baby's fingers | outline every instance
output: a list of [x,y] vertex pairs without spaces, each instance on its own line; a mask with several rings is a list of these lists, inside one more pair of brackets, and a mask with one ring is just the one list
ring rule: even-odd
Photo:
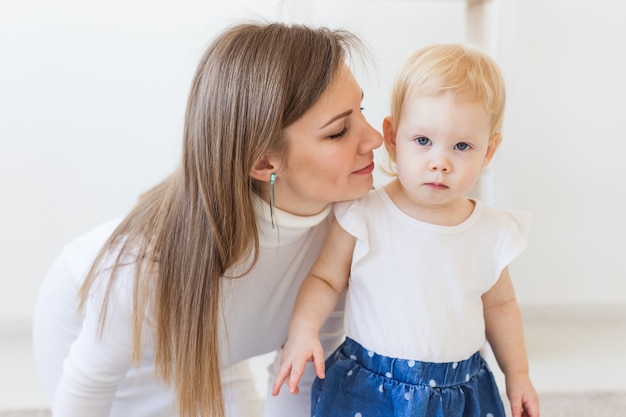
[[282,386],[291,371],[291,366],[285,363],[281,365],[274,382],[272,390],[272,395],[275,396],[279,394],[281,386]]
[[539,411],[538,401],[531,401],[527,400],[523,397],[518,397],[510,400],[511,405],[512,417],[539,417],[540,414]]
[[290,394],[298,394],[299,390],[298,384],[304,372],[305,362],[301,364],[292,366],[288,381],[288,385],[290,389]]
[[517,397],[519,398],[514,398],[510,399],[510,403],[511,407],[512,417],[522,417],[522,413],[523,411],[521,397]]
[[534,397],[536,398],[534,398],[530,400],[524,400],[523,403],[523,411],[522,416],[525,417],[540,417],[539,402],[538,398]]
[[325,359],[323,355],[323,352],[319,352],[315,354],[314,353],[313,361],[315,372],[318,378],[323,379],[325,378]]

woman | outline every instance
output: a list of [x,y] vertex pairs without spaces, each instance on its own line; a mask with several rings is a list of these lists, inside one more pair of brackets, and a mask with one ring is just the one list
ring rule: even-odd
[[[296,291],[318,253],[328,229],[331,203],[363,196],[372,187],[373,150],[383,142],[380,134],[367,123],[360,111],[362,92],[345,63],[348,52],[359,49],[359,41],[348,32],[285,25],[248,23],[234,26],[218,36],[204,55],[193,80],[185,120],[182,163],[171,176],[143,195],[126,219],[101,226],[68,246],[53,266],[41,290],[34,322],[34,348],[39,374],[50,399],[55,416],[192,416],[257,415],[252,377],[243,360],[279,349],[286,337],[287,326]],[[309,415],[308,395],[266,400],[265,416]],[[329,353],[342,339],[341,309],[329,321],[323,338]],[[79,288],[79,306],[75,297]]]

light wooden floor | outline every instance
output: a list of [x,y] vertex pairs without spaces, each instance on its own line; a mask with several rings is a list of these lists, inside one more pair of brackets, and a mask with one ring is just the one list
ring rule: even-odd
[[[626,392],[626,317],[623,310],[607,309],[602,311],[581,309],[574,311],[538,309],[524,315],[526,338],[533,381],[540,393],[596,391],[617,391]],[[30,331],[27,326],[0,326],[0,410],[47,407],[46,402],[37,381],[32,358]],[[267,382],[263,376],[269,356],[254,359],[254,368],[259,376],[258,388],[264,392]],[[500,387],[504,387],[502,375],[492,366]]]

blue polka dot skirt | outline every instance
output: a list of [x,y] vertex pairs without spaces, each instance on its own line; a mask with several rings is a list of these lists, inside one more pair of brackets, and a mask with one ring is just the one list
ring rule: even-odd
[[326,376],[324,380],[316,379],[313,386],[311,416],[316,417],[388,417],[392,416],[413,417],[505,417],[505,412],[493,374],[478,352],[466,360],[452,363],[432,363],[386,357],[367,350],[355,341],[349,338],[326,360]]

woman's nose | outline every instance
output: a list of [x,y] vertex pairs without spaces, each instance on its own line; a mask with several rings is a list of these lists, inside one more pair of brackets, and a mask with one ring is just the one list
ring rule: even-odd
[[363,118],[363,123],[364,123],[360,146],[362,155],[363,154],[367,153],[381,146],[383,139],[381,133],[374,128],[369,124],[365,118]]

